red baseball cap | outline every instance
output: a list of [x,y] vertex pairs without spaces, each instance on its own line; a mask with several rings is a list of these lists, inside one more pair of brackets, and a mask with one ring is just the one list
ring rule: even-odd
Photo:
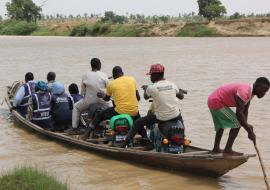
[[164,66],[160,64],[153,64],[155,65],[151,65],[150,70],[147,74],[148,75],[150,75],[154,73],[163,73],[165,70]]

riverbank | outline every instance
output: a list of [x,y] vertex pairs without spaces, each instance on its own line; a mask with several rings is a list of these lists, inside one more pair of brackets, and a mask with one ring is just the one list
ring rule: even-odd
[[133,23],[115,24],[97,21],[89,19],[90,20],[66,21],[54,21],[56,20],[38,22],[36,25],[32,23],[28,23],[21,21],[4,21],[0,23],[0,34],[5,35],[21,35],[44,36],[91,36],[114,37],[220,37],[224,36],[229,37],[262,36],[270,36],[270,17],[264,18],[248,18],[228,20],[220,20],[208,22],[204,21],[198,22],[181,22],[183,21],[164,23]]
[[50,176],[45,172],[41,171],[39,171],[36,169],[28,167],[24,167],[20,168],[17,168],[12,171],[5,174],[0,177],[0,189],[13,190],[43,190],[49,190],[47,189],[54,190],[68,190],[68,186],[67,185],[57,181],[54,177]]

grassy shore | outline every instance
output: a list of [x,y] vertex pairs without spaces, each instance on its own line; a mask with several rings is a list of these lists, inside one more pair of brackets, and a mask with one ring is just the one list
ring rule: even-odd
[[7,190],[67,190],[69,189],[67,185],[57,181],[54,177],[50,176],[45,172],[41,171],[39,171],[36,169],[28,167],[25,167],[21,168],[17,168],[12,171],[5,174],[0,177],[0,189]]
[[207,26],[207,24],[201,23],[193,23],[191,24],[186,24],[177,35],[177,36],[182,37],[218,37],[223,36],[222,34],[217,31],[217,29]]
[[155,36],[164,37],[207,37],[238,36],[270,36],[270,18],[266,18],[240,19],[208,21],[192,22],[183,22],[153,23],[150,22],[146,23],[129,23],[117,24],[109,22],[103,22],[95,20],[78,20],[74,21],[70,20],[64,21],[39,21],[37,24],[33,23],[27,23],[23,21],[8,21],[10,20],[0,21],[0,35],[22,35],[45,36],[87,36],[122,37],[151,37]]

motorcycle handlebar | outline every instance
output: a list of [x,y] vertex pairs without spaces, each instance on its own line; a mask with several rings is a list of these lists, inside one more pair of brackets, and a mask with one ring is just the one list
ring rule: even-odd
[[[189,91],[179,88],[179,92],[184,93],[182,94],[187,94],[188,92]],[[149,85],[143,85],[140,87],[144,90],[146,90],[148,86]]]
[[179,91],[183,93],[183,94],[187,94],[188,92],[189,91],[179,88]]

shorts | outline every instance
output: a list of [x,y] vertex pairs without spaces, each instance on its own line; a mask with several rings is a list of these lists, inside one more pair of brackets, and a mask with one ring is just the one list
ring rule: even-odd
[[219,109],[210,109],[210,110],[213,120],[215,126],[215,130],[218,131],[219,129],[234,128],[239,128],[240,126],[240,125],[236,116],[236,115],[230,108],[226,107],[225,108]]

